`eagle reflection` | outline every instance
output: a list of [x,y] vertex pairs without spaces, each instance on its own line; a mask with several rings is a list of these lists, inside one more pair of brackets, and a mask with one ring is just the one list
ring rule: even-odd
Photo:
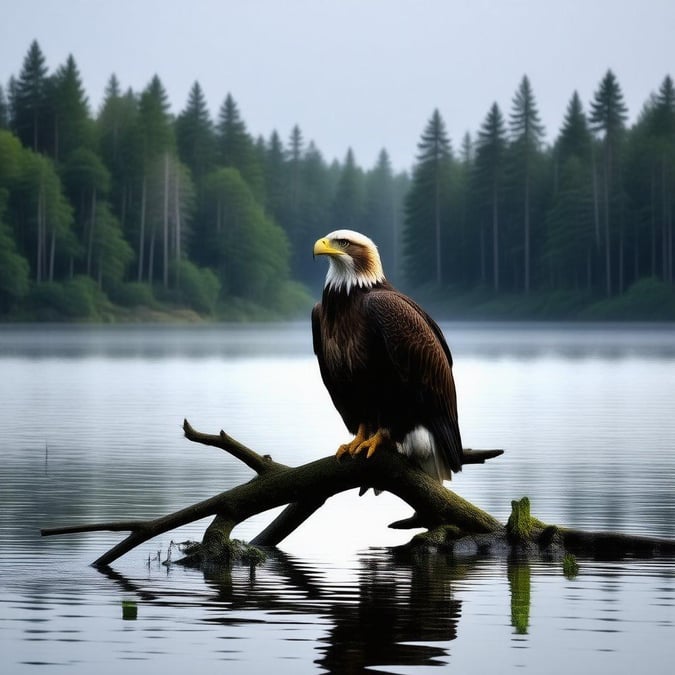
[[332,608],[333,626],[318,648],[322,655],[316,662],[332,673],[357,673],[368,667],[370,672],[387,672],[375,667],[402,666],[440,665],[446,663],[448,652],[442,644],[456,638],[461,606],[461,601],[453,597],[451,583],[459,571],[458,565],[449,565],[436,557],[432,559],[419,559],[405,564],[382,559],[365,560],[359,574],[358,596],[353,603],[336,603]]
[[[239,569],[205,571],[208,582],[217,590],[218,602],[224,602],[233,610],[259,609],[267,612],[320,615],[329,627],[326,636],[319,639],[316,649],[319,653],[316,663],[329,673],[360,673],[366,666],[373,672],[386,672],[386,666],[441,665],[447,662],[447,642],[456,638],[461,602],[453,596],[452,582],[464,575],[469,566],[435,556],[401,560],[387,551],[372,550],[360,556],[357,580],[337,584],[326,578],[325,570],[305,561],[297,560],[277,550],[273,552],[263,568],[251,571],[245,581]],[[221,619],[225,624],[228,618],[222,615]]]

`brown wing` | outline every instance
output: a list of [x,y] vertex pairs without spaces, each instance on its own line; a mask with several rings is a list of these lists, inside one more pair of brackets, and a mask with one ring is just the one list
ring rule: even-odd
[[358,411],[354,406],[354,402],[344,381],[337,381],[333,369],[328,365],[323,344],[321,323],[322,319],[322,304],[317,302],[312,311],[311,319],[312,327],[313,349],[318,361],[321,377],[335,407],[341,416],[346,426],[352,433],[356,433],[360,422]]
[[394,290],[377,290],[368,294],[365,303],[369,328],[379,334],[391,364],[403,384],[408,400],[400,403],[414,408],[422,424],[430,430],[443,453],[439,459],[445,467],[448,478],[451,471],[461,471],[462,459],[462,446],[458,423],[455,384],[452,372],[452,357],[442,332],[433,319],[410,298]]

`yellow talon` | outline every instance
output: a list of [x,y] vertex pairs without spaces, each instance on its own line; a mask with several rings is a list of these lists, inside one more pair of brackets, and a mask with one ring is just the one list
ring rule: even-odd
[[352,441],[348,443],[340,445],[336,453],[336,457],[339,459],[346,453],[353,455],[357,453],[359,447],[366,441],[365,424],[360,424],[356,435]]
[[374,435],[367,439],[363,440],[353,452],[353,456],[367,450],[366,459],[370,458],[381,445],[386,444],[388,440],[388,435],[381,429],[379,429]]

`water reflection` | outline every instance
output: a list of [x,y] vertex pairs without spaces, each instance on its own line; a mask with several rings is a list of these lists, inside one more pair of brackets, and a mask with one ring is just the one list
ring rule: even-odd
[[[666,673],[675,651],[667,637],[675,625],[675,560],[609,562],[581,560],[581,574],[573,580],[565,578],[560,563],[502,559],[457,561],[440,556],[400,558],[386,551],[373,549],[360,553],[349,578],[327,565],[275,552],[261,568],[240,567],[212,569],[203,573],[204,587],[199,588],[195,571],[190,589],[181,589],[172,567],[165,582],[130,579],[111,569],[104,573],[120,588],[122,599],[138,601],[138,620],[147,622],[158,606],[180,626],[189,607],[199,608],[194,620],[224,639],[238,639],[228,651],[229,659],[246,662],[256,650],[270,651],[270,658],[288,650],[298,662],[287,669],[280,661],[277,672],[314,672],[305,665],[310,662],[327,673],[408,672],[409,668],[452,665],[455,672],[494,672],[494,663],[500,664],[499,672],[507,672],[511,666],[527,667],[534,672],[632,672],[634,650],[644,651],[645,640],[650,644],[651,673]],[[286,649],[263,642],[268,630],[275,628]],[[253,637],[254,644],[246,646],[245,637]]]
[[[472,564],[456,562],[440,557],[395,558],[386,551],[371,551],[358,560],[355,580],[337,583],[327,580],[317,567],[278,551],[274,551],[262,568],[212,568],[203,572],[208,594],[202,601],[205,614],[202,620],[210,625],[239,626],[252,622],[263,612],[268,622],[279,616],[319,617],[325,632],[312,647],[318,654],[313,661],[328,673],[361,673],[365,667],[371,672],[387,672],[382,667],[442,665],[448,661],[448,643],[457,637],[462,602],[453,595],[453,582],[465,577]],[[101,570],[128,594],[133,591],[144,603],[162,602],[160,598],[111,569]]]
[[[206,575],[145,564],[168,541],[153,542],[119,560],[108,579],[87,565],[120,539],[113,533],[40,540],[38,528],[69,523],[160,516],[250,479],[250,470],[213,449],[193,447],[182,438],[180,425],[185,415],[202,431],[224,429],[250,446],[288,464],[300,464],[332,452],[345,431],[320,381],[306,324],[250,327],[7,327],[0,328],[0,407],[4,414],[0,470],[0,649],[11,673],[33,672],[37,661],[87,675],[106,661],[110,672],[167,673],[179,668],[281,673],[386,671],[406,673],[419,666],[446,665],[458,673],[498,671],[635,673],[649,661],[650,674],[670,673],[675,657],[675,565],[673,561],[582,562],[579,577],[566,580],[559,566],[501,560],[455,563],[443,559],[393,560],[385,553],[362,548],[400,543],[385,524],[408,515],[410,510],[389,496],[337,496],[282,544],[286,551],[253,572],[241,568]],[[443,324],[456,358],[463,436],[472,447],[504,447],[507,453],[496,462],[464,471],[453,486],[463,496],[505,521],[513,498],[529,495],[536,516],[548,522],[591,530],[610,529],[675,538],[675,418],[672,414],[675,348],[672,327],[574,328]],[[236,536],[249,540],[266,524],[246,522]],[[207,523],[197,523],[177,537],[199,539]],[[124,620],[122,601],[137,603],[137,620]]]

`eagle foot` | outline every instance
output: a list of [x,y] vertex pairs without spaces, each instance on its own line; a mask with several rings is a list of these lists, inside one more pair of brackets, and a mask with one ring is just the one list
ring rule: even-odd
[[376,433],[359,444],[351,453],[354,456],[366,451],[366,459],[370,458],[380,446],[388,443],[389,439],[388,434],[381,429],[379,429]]
[[345,454],[352,456],[357,453],[358,449],[367,439],[364,425],[359,425],[356,435],[352,441],[348,443],[340,445],[336,453],[336,456],[338,460]]

